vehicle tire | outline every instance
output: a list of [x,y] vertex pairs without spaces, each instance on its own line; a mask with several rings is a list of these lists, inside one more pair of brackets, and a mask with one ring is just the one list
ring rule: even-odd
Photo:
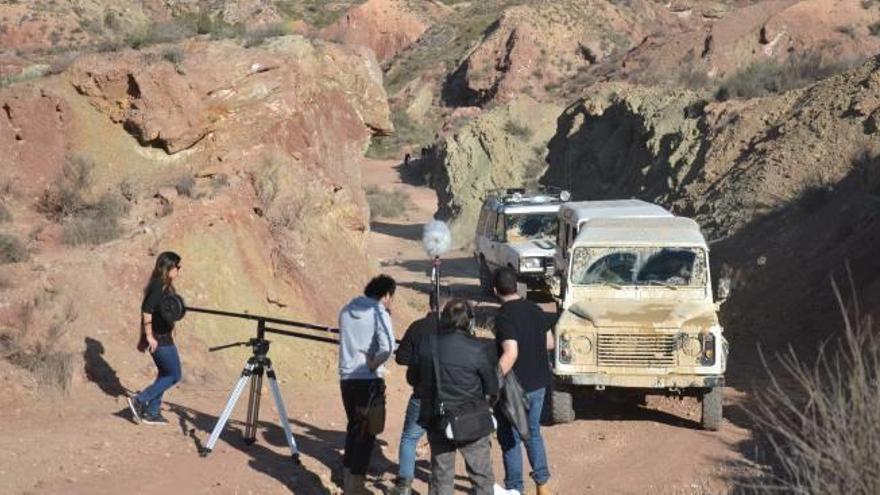
[[554,424],[562,424],[571,422],[575,420],[575,413],[573,401],[573,396],[571,392],[566,390],[553,389],[551,397],[551,404],[552,420]]
[[485,260],[481,258],[479,262],[479,277],[480,285],[482,290],[485,295],[493,295],[492,280],[492,274]]
[[701,425],[704,430],[716,431],[721,427],[723,406],[723,387],[714,387],[702,394],[701,401],[701,407],[702,411],[701,420]]

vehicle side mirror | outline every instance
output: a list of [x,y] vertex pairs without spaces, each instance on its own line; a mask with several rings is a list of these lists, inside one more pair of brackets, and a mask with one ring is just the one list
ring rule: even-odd
[[731,279],[727,277],[723,277],[718,280],[717,293],[716,301],[720,304],[722,304],[729,298],[731,291]]

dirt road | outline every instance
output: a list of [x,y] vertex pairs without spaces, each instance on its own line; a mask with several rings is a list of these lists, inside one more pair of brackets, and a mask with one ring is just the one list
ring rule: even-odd
[[[137,381],[112,371],[118,364],[113,356],[101,356],[90,365],[107,367],[114,379],[84,386],[84,392],[65,397],[45,396],[26,408],[0,400],[0,493],[134,494],[201,493],[240,494],[257,493],[338,494],[345,421],[336,380],[325,380],[300,383],[282,381],[282,388],[304,464],[292,466],[269,394],[264,392],[261,427],[256,445],[247,446],[240,440],[246,396],[239,404],[228,429],[209,458],[200,458],[198,452],[216,421],[236,376],[232,374],[197,384],[186,381],[166,395],[170,425],[162,427],[138,426],[131,424],[122,394]],[[650,402],[647,408],[630,408],[598,403],[582,405],[578,422],[544,429],[555,490],[561,494],[680,494],[724,492],[728,464],[742,459],[741,451],[748,444],[749,432],[728,419],[719,433],[698,430],[699,409],[695,402],[662,399]],[[382,269],[401,281],[394,314],[398,332],[427,309],[428,261],[420,244],[421,225],[430,219],[436,200],[431,190],[401,183],[393,162],[367,162],[364,175],[367,183],[406,190],[414,204],[401,219],[375,222],[368,246]],[[394,366],[388,379],[389,410],[387,427],[375,456],[369,484],[376,493],[387,492],[396,471],[397,448],[408,391],[401,368]],[[473,262],[466,252],[452,252],[444,263],[444,282],[453,294],[473,298],[487,315],[494,302],[480,297]],[[428,471],[427,447],[421,446],[415,490],[424,495]],[[308,362],[294,363],[275,363],[281,377],[294,366],[308,366]],[[503,476],[498,447],[493,445],[496,477]],[[728,392],[728,406],[743,396],[732,388]],[[457,482],[461,492],[468,485],[464,477]],[[729,416],[737,420],[736,409],[728,407]],[[16,377],[2,376],[5,387]]]

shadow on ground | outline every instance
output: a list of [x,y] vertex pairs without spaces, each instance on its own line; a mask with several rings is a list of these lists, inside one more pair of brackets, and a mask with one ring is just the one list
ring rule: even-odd
[[[266,421],[259,422],[257,442],[249,445],[243,440],[244,424],[238,421],[230,421],[220,437],[219,442],[239,450],[250,457],[249,464],[253,469],[272,477],[296,494],[326,494],[335,493],[336,489],[329,486],[317,475],[309,471],[302,465],[296,466],[288,453],[282,454],[271,448],[265,447],[263,443],[286,450],[287,446],[283,430],[280,425]],[[295,427],[294,436],[302,456],[310,457],[322,463],[333,473],[330,480],[341,485],[341,456],[340,449],[344,442],[344,432],[323,429],[300,420],[292,420],[291,424]],[[182,433],[192,439],[197,451],[201,451],[204,446],[202,441],[213,429],[219,417],[178,404],[165,401],[170,411],[178,416],[178,423]],[[391,463],[378,448],[373,457],[372,467],[381,473],[387,471]]]
[[131,391],[122,385],[116,372],[104,358],[105,350],[104,346],[101,341],[90,337],[85,337],[85,344],[86,347],[83,353],[84,363],[84,371],[87,379],[95,384],[107,395],[114,398],[129,394]]

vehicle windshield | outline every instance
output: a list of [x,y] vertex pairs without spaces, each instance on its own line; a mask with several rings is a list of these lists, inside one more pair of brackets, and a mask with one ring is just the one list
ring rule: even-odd
[[508,242],[545,239],[555,240],[558,225],[556,212],[549,212],[545,213],[513,214],[505,214],[506,238]]
[[605,248],[579,247],[574,250],[572,258],[571,283],[575,285],[647,286],[652,285],[664,286],[674,288],[681,286],[704,286],[706,282],[706,254],[703,249],[686,247],[626,247]]

